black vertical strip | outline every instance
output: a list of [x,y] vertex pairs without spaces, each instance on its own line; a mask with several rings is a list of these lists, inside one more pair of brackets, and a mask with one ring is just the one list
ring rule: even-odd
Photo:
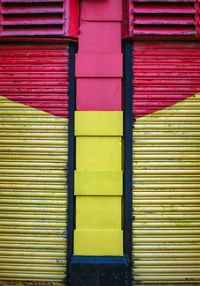
[[70,44],[69,55],[69,109],[68,144],[68,197],[67,220],[67,275],[69,275],[68,271],[69,267],[68,268],[73,252],[73,240],[74,220],[74,180],[75,158],[75,149],[74,126],[74,115],[76,100],[75,102],[76,96],[75,71],[75,58],[76,48],[77,50],[76,44]]
[[132,51],[133,43],[125,43],[124,50],[124,146],[124,203],[124,207],[125,211],[124,216],[124,253],[128,256],[129,266],[129,270],[130,286],[132,281],[132,124],[133,120],[132,111],[132,94],[133,88],[132,81],[133,77],[132,64]]

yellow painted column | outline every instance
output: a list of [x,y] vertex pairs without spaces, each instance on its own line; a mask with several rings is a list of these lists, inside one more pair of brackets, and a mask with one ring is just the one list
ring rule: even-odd
[[75,186],[76,206],[76,227],[74,233],[74,255],[100,255],[123,255],[123,241],[122,218],[123,175],[122,168],[122,147],[123,125],[123,113],[120,111],[75,111],[76,157]]

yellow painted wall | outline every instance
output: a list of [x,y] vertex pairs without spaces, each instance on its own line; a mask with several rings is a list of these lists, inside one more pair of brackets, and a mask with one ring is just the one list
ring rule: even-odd
[[121,171],[75,171],[75,195],[95,195],[99,196],[106,195],[104,196],[115,195],[122,196],[123,192],[123,172]]
[[123,254],[123,231],[119,230],[114,230],[110,229],[112,230],[75,230],[74,235],[74,254],[76,255],[105,256],[103,255],[110,256],[122,256]]
[[133,135],[134,139],[133,146],[133,215],[135,219],[133,221],[133,275],[136,281],[140,281],[144,285],[160,285],[165,282],[171,285],[185,285],[186,281],[190,282],[196,285],[200,285],[200,255],[199,251],[200,239],[200,193],[199,189],[200,183],[200,149],[199,145],[200,141],[200,94],[196,94],[180,102],[162,110],[153,113],[136,120],[134,126]]
[[[37,285],[49,285],[47,281],[51,281],[51,285],[63,285],[60,283],[53,283],[53,281],[63,281],[66,276],[66,255],[67,237],[66,233],[67,185],[67,173],[66,169],[68,157],[68,119],[55,116],[46,112],[9,100],[1,95],[0,100],[0,186],[1,193],[0,200],[0,280],[15,280],[11,282],[0,281],[0,285],[28,285],[28,281],[32,281],[32,286],[37,280]],[[26,282],[17,282],[16,280],[25,280]]]
[[101,136],[95,137],[91,136],[79,137],[77,135],[76,142],[76,170],[89,171],[95,170],[102,171],[116,171],[121,170],[122,166],[121,152],[122,146],[122,142],[121,137],[99,137]]

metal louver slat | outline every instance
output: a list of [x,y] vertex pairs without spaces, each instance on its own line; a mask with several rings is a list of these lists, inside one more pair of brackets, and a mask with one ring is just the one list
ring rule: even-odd
[[69,77],[68,73],[69,59],[69,49],[67,45],[42,45],[38,44],[26,45],[8,45],[0,45],[0,173],[0,285],[2,280],[49,281],[63,281],[66,275],[66,234],[67,182],[68,138],[68,91]]
[[136,42],[133,45],[133,115],[135,119],[133,126],[133,264],[133,276],[136,284],[147,285],[177,285],[200,284],[200,167],[200,151],[199,147],[200,139],[200,124],[200,71],[200,44],[196,42],[191,43],[187,42]]
[[130,36],[137,35],[166,35],[199,36],[200,32],[199,25],[199,0],[184,0],[180,1],[176,0],[129,0],[129,28]]
[[2,30],[0,36],[19,36],[48,35],[69,36],[69,5],[68,1],[64,0],[47,1],[45,0],[40,1],[36,0],[2,0],[0,9]]

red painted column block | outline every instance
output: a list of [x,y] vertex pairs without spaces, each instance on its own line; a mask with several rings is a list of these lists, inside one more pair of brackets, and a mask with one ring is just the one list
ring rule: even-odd
[[79,53],[76,59],[77,93],[76,108],[80,111],[120,111],[122,107],[121,100],[121,88],[122,66],[121,43],[121,22],[111,22],[82,22],[80,27],[79,42]]
[[121,23],[119,22],[82,22],[80,27],[79,36],[79,53],[121,53]]
[[98,1],[90,0],[85,0],[81,2],[81,20],[86,21],[119,21],[119,23],[122,19],[122,1],[116,0],[96,0]]
[[112,53],[113,54],[106,54],[108,53],[103,54],[97,53],[92,54],[92,53],[88,54],[84,53],[81,54],[79,52],[76,56],[76,77],[122,77],[123,73],[122,66],[123,61],[123,57],[121,53],[116,54]]
[[77,98],[76,107],[78,111],[119,111],[122,109],[121,94],[121,79],[117,78],[77,78]]
[[123,75],[122,66],[123,68],[121,49],[121,33],[122,11],[122,0],[99,0],[95,1],[91,0],[82,0],[80,6],[81,10],[80,17],[79,42],[79,49],[76,58],[77,97],[76,104],[77,110],[82,111],[118,111],[122,110],[121,85],[121,80]]

